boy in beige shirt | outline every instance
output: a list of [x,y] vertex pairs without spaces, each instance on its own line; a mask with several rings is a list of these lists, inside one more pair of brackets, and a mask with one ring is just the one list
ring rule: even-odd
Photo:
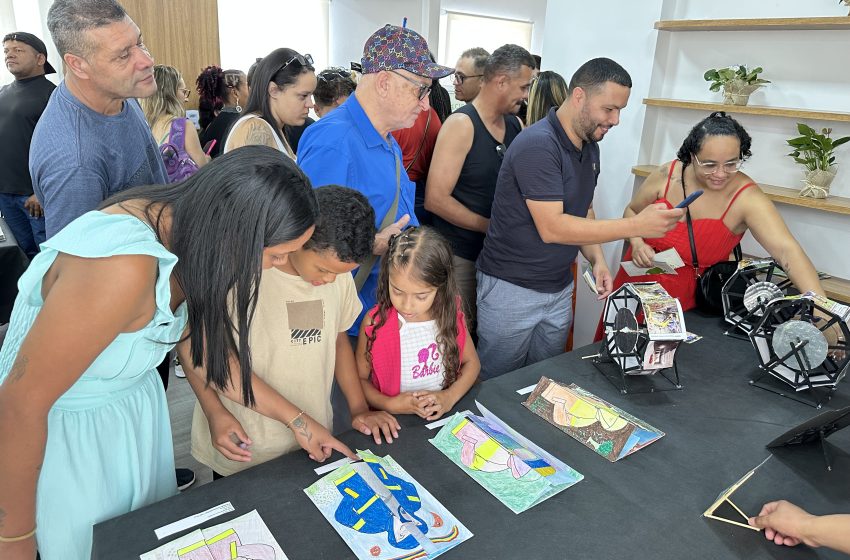
[[[369,410],[358,378],[353,352],[346,332],[359,315],[361,307],[351,272],[372,253],[375,230],[374,212],[365,197],[357,191],[339,186],[326,186],[316,189],[320,213],[313,236],[301,249],[289,255],[287,262],[263,271],[257,304],[249,336],[253,368],[253,384],[266,383],[281,402],[303,412],[294,418],[276,414],[265,415],[238,402],[223,398],[196,375],[186,375],[199,397],[192,423],[191,453],[198,461],[211,467],[216,479],[272,459],[300,447],[308,431],[330,430],[334,422],[330,398],[334,377],[348,402],[353,428],[373,437],[379,445],[383,436],[390,443],[400,427],[394,417],[384,412]],[[342,448],[332,447],[351,454],[343,444],[336,442]],[[258,409],[269,410],[258,401]]]

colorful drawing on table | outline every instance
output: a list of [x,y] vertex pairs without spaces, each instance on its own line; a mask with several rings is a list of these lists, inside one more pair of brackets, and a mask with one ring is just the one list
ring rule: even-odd
[[209,528],[194,531],[140,556],[140,560],[285,560],[288,559],[255,509],[247,514]]
[[473,479],[515,513],[520,513],[584,479],[583,475],[557,459],[515,431],[480,404],[476,403],[483,416],[456,414],[430,442]]
[[523,404],[531,411],[610,461],[614,462],[643,448],[664,436],[665,433],[603,400],[574,384],[564,385],[543,376]]
[[389,456],[379,457],[368,451],[356,452],[363,461],[344,465],[329,473],[304,491],[360,560],[410,560],[436,557],[472,537],[472,533],[462,524],[437,500]]

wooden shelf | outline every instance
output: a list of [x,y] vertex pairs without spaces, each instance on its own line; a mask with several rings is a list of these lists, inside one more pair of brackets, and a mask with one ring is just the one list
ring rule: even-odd
[[822,279],[821,283],[825,291],[828,298],[845,303],[850,302],[850,281],[836,277],[826,279]]
[[[819,199],[803,197],[799,197],[799,189],[778,186],[766,184],[759,184],[760,187],[771,200],[777,203],[809,208],[821,211],[843,214],[850,214],[850,199],[846,198],[833,196],[826,199]],[[637,165],[632,168],[632,172],[635,176],[646,177],[656,170],[658,166],[650,165]]]
[[717,111],[724,111],[731,114],[744,114],[785,117],[789,118],[841,122],[850,122],[850,113],[764,106],[754,105],[741,106],[714,102],[706,102],[682,100],[659,98],[644,98],[643,103],[648,106],[667,107],[694,110],[700,110],[712,112]]
[[839,30],[850,29],[850,16],[833,17],[779,18],[737,19],[683,20],[667,20],[657,21],[654,26],[656,30],[667,31],[747,31],[780,30]]

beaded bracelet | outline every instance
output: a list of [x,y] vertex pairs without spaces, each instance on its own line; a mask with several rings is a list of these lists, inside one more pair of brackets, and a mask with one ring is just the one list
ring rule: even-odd
[[36,531],[35,526],[31,531],[25,534],[19,536],[11,537],[4,537],[0,536],[0,543],[9,543],[22,541],[30,538],[35,535]]
[[292,420],[287,423],[283,424],[288,428],[291,429],[291,424],[293,423],[304,414],[304,410],[301,410],[298,415],[295,416]]

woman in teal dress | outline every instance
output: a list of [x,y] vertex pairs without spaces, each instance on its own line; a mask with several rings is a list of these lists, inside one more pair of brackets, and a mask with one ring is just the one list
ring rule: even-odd
[[[234,374],[246,404],[253,403],[251,376],[238,373],[251,371],[247,332],[262,270],[283,262],[311,236],[318,207],[308,180],[293,162],[269,147],[250,146],[225,155],[181,184],[133,188],[104,203],[102,210],[86,213],[46,242],[19,283],[20,289],[0,357],[0,559],[34,559],[37,548],[43,560],[79,560],[90,558],[92,525],[176,494],[171,432],[165,395],[155,367],[180,338],[188,335],[194,349],[192,360],[207,371],[207,382],[222,390]],[[232,329],[228,315],[235,308]]]

